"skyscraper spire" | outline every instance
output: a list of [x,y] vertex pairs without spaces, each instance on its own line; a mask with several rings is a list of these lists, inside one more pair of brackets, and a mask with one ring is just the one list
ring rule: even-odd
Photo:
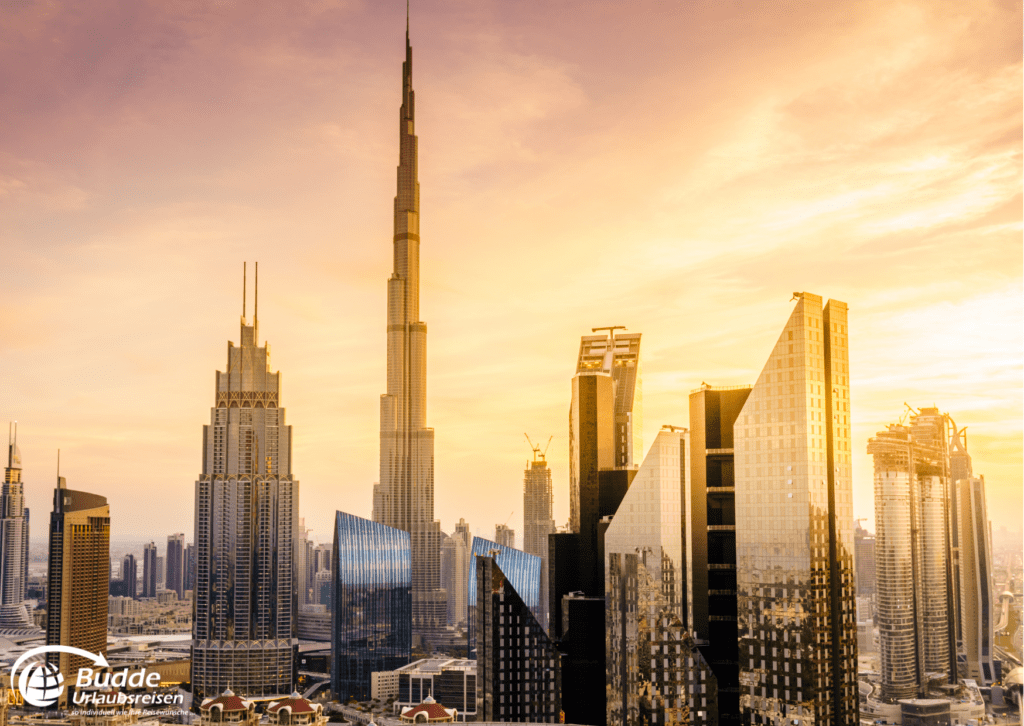
[[24,501],[24,490],[21,478],[21,457],[17,442],[17,421],[9,424],[8,462],[0,492],[0,632],[4,635],[38,633],[24,604],[27,580],[29,525],[29,513]]
[[374,490],[373,517],[376,521],[411,533],[413,580],[413,630],[420,633],[445,627],[446,622],[445,594],[440,588],[440,525],[434,519],[433,460],[433,430],[426,427],[426,326],[419,318],[419,232],[418,142],[414,126],[415,98],[412,86],[412,50],[407,27],[406,54],[402,69],[402,103],[400,111],[399,152],[396,195],[394,203],[393,273],[388,282],[388,321],[387,392],[381,398],[380,479]]

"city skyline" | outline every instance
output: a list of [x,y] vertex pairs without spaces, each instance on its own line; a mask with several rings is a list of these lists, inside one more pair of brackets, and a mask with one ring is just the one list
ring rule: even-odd
[[[510,527],[522,532],[521,471],[530,454],[521,432],[554,437],[549,453],[558,526],[568,520],[568,410],[577,340],[594,326],[619,325],[644,336],[644,442],[666,424],[686,425],[688,393],[701,385],[751,385],[789,311],[791,290],[824,290],[851,305],[850,358],[854,516],[874,517],[868,438],[903,413],[899,404],[935,405],[965,426],[976,473],[985,475],[994,527],[1021,528],[1021,349],[1019,8],[998,5],[862,4],[728,14],[723,5],[635,11],[594,3],[587,11],[436,3],[413,8],[424,200],[421,317],[431,323],[429,422],[436,428],[435,513],[447,533],[460,516],[485,537],[513,511]],[[402,6],[386,12],[328,7],[246,15],[236,9],[190,19],[144,6],[32,18],[32,9],[4,10],[8,29],[22,34],[2,51],[42,59],[0,92],[14,120],[1,147],[0,210],[9,220],[0,311],[2,415],[20,422],[26,504],[47,512],[60,447],[63,474],[113,504],[112,540],[191,531],[191,501],[211,368],[221,361],[224,322],[240,312],[239,260],[264,261],[264,315],[296,430],[295,459],[304,481],[303,515],[318,541],[329,542],[335,509],[369,517],[378,467],[378,402],[385,376],[385,321],[380,291],[390,266],[396,58],[401,54]],[[251,36],[262,40],[261,57],[253,57]],[[138,405],[157,395],[159,410]]]

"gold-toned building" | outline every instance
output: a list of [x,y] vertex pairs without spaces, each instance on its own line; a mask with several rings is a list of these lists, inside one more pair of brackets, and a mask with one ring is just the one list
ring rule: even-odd
[[[100,655],[106,656],[109,577],[110,510],[104,496],[68,489],[64,477],[58,477],[58,487],[54,493],[54,506],[50,523],[46,644],[71,646]],[[84,657],[65,653],[54,653],[49,656],[67,681],[82,667],[93,666],[92,661]],[[65,691],[61,701],[66,701],[69,694]]]
[[802,292],[764,367],[738,415],[734,430],[736,556],[741,718],[744,722],[793,726],[856,726],[859,722],[858,704],[851,459],[847,304],[833,300],[823,306],[820,296]]

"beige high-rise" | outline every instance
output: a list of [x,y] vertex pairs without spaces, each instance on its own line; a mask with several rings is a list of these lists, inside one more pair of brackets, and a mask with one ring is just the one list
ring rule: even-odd
[[393,272],[388,281],[387,348],[387,392],[380,397],[380,481],[374,486],[373,520],[410,533],[412,558],[413,635],[445,628],[447,620],[446,594],[440,585],[440,549],[442,538],[439,522],[434,520],[434,431],[426,426],[426,325],[419,318],[419,221],[418,140],[414,131],[414,94],[412,86],[412,52],[407,31],[406,59],[403,65],[403,96],[399,127],[400,159],[397,171],[397,194],[394,201]]
[[734,426],[734,441],[740,704],[743,722],[765,724],[855,726],[858,722],[857,667],[850,432],[847,305],[833,300],[824,307],[818,295],[797,292],[798,301]]
[[294,657],[297,644],[297,593],[294,564],[295,534],[298,525],[299,485],[291,471],[292,433],[281,404],[281,375],[270,371],[269,344],[258,344],[258,322],[248,325],[242,315],[239,346],[228,342],[227,370],[216,374],[215,406],[211,410],[210,424],[203,427],[203,470],[195,485],[195,520],[196,574],[193,614],[192,683],[196,698],[212,697],[229,687],[248,698],[286,695],[293,690]]

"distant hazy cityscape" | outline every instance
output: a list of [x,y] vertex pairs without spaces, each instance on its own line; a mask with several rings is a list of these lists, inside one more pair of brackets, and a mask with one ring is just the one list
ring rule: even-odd
[[[299,512],[336,506],[302,499],[281,387],[258,323],[258,266],[244,268],[239,338],[229,342],[203,427],[202,468],[194,484],[194,528],[138,540],[110,538],[119,503],[85,490],[90,484],[57,478],[50,519],[25,508],[19,440],[12,423],[0,509],[0,724],[265,723],[275,724],[503,722],[638,726],[774,724],[791,726],[889,724],[936,726],[1021,722],[1024,577],[1020,533],[992,530],[984,472],[975,470],[965,424],[957,412],[893,401],[894,421],[866,442],[852,436],[848,305],[808,291],[792,293],[792,308],[761,371],[750,370],[751,385],[695,381],[682,420],[664,422],[653,441],[643,441],[642,333],[602,319],[583,331],[568,394],[569,518],[563,525],[553,518],[554,481],[545,455],[550,432],[524,434],[523,520],[472,524],[462,518],[449,534],[435,518],[434,435],[427,418],[427,324],[420,318],[420,203],[412,47],[406,31],[393,235],[394,265],[387,286],[387,386],[380,398],[380,468],[369,519],[337,510],[331,535],[315,539]],[[874,461],[874,532],[854,518],[851,457],[866,446]],[[30,532],[49,532],[46,545],[30,544]]]

